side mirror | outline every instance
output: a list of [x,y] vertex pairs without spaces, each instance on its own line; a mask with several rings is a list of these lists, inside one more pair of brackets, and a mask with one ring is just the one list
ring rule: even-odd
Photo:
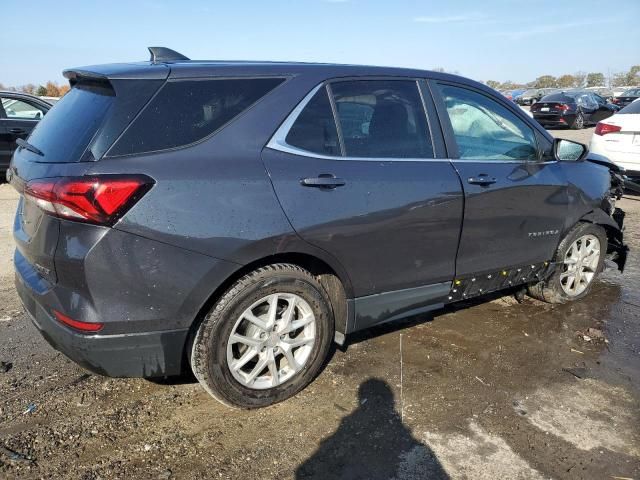
[[583,159],[589,150],[586,145],[568,140],[562,139],[555,139],[553,146],[554,156],[557,161],[578,161]]

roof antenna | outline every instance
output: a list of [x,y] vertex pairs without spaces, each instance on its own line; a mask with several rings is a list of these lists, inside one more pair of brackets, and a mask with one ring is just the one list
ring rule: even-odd
[[152,63],[163,62],[180,61],[191,60],[183,55],[175,51],[165,47],[147,47],[151,55],[150,60]]

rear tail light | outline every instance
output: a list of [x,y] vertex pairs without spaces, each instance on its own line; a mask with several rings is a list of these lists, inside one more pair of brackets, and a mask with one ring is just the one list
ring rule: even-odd
[[76,330],[86,333],[92,333],[100,331],[104,327],[104,323],[92,322],[88,322],[78,321],[71,318],[67,316],[56,310],[52,311],[59,322]]
[[562,111],[568,111],[571,107],[567,104],[562,104],[557,107],[557,108]]
[[153,180],[148,177],[140,175],[104,175],[87,177],[65,177],[57,179],[44,179],[30,181],[26,186],[24,192],[25,197],[31,199],[43,210],[51,215],[66,219],[102,225],[112,225],[147,192],[153,184]]
[[595,129],[594,134],[602,136],[611,133],[613,133],[618,132],[622,130],[622,127],[601,122],[598,122]]
[[619,99],[617,98],[613,98],[612,101],[614,104],[618,104],[619,103]]

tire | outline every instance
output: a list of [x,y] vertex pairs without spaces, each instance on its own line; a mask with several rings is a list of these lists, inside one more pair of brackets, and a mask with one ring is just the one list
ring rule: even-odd
[[[556,269],[548,279],[528,287],[529,295],[539,300],[554,304],[560,304],[581,299],[588,294],[595,280],[604,267],[604,260],[607,249],[607,236],[603,228],[595,224],[581,222],[572,228],[561,242],[556,252],[554,259],[557,264]],[[571,272],[572,266],[565,264],[565,260],[572,247],[580,238],[582,242],[582,248],[592,245],[597,245],[593,238],[597,239],[599,253],[597,261],[593,258],[589,261],[590,265],[581,275],[584,279],[585,283],[575,280],[571,284]],[[568,292],[572,286],[577,286],[577,282],[581,284],[580,288],[576,288],[573,293]],[[582,268],[582,262],[578,264]]]
[[[320,371],[327,357],[334,334],[334,320],[329,298],[319,282],[307,271],[293,264],[274,264],[256,270],[239,279],[223,294],[203,320],[194,337],[191,355],[191,365],[195,376],[206,390],[216,399],[227,406],[250,409],[264,407],[290,398],[308,385]],[[296,324],[308,323],[294,331],[286,332]],[[307,342],[300,346],[290,346],[297,342]],[[233,364],[243,366],[230,370]],[[290,348],[288,357],[284,352]],[[286,317],[291,319],[287,326]],[[252,322],[260,323],[260,328]],[[256,345],[249,346],[246,341]],[[290,309],[293,315],[287,315]]]
[[584,126],[584,117],[582,113],[583,112],[578,112],[575,119],[570,128],[574,130],[579,130],[583,128]]

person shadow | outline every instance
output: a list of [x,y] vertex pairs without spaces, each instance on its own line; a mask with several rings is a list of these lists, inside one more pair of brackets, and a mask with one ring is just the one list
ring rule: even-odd
[[295,478],[299,480],[319,479],[328,480],[338,479],[361,480],[414,480],[444,480],[450,478],[431,449],[413,437],[410,431],[403,423],[394,406],[394,395],[391,388],[385,381],[378,379],[369,379],[360,385],[358,393],[359,405],[357,409],[342,420],[336,432],[322,441],[316,452],[298,467]]

